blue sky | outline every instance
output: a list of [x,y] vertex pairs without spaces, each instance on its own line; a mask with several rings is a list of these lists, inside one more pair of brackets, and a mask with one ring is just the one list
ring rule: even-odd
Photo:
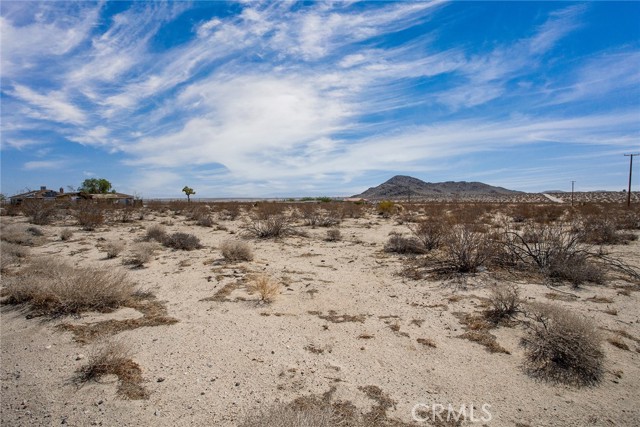
[[[627,188],[628,159],[623,153],[640,151],[640,2],[270,2],[4,2],[0,3],[1,67],[1,191],[10,195],[25,188],[78,186],[87,177],[107,178],[118,191],[149,197],[179,197],[185,184],[196,190],[196,197],[258,197],[356,194],[399,173],[434,182],[453,180],[479,181],[522,191],[569,190],[574,179],[578,191]],[[640,169],[636,170],[633,185],[638,190]]]

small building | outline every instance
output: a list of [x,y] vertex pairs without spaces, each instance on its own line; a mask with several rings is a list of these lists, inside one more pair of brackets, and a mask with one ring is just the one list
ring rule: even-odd
[[134,196],[121,193],[117,193],[113,193],[95,194],[82,193],[78,193],[78,199],[92,200],[98,202],[110,203],[131,206],[135,205],[136,201]]
[[10,197],[10,203],[13,205],[17,205],[21,204],[24,200],[31,199],[53,201],[55,201],[59,195],[64,193],[64,189],[62,188],[58,191],[47,189],[46,186],[41,186],[39,190],[35,190],[15,195]]

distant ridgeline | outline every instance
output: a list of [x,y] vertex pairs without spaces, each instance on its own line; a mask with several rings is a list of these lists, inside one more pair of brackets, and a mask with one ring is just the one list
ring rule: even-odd
[[526,193],[489,185],[479,182],[455,182],[429,183],[413,177],[397,175],[376,187],[372,187],[360,194],[352,196],[355,198],[363,198],[372,200],[383,199],[432,199],[461,197],[464,198],[481,198],[484,196],[511,196],[520,195]]

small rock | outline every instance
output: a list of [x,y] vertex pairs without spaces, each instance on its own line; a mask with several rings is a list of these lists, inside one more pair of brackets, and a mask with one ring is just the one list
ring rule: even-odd
[[75,360],[77,361],[85,359],[85,355],[83,354],[77,354]]
[[160,376],[157,380],[158,383],[165,381],[165,378],[161,377]]

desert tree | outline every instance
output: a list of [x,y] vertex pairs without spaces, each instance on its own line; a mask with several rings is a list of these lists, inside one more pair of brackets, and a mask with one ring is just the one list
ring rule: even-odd
[[190,196],[196,194],[196,192],[191,188],[187,186],[185,186],[182,190],[186,195],[188,199],[189,203],[190,201]]
[[103,178],[89,178],[84,180],[81,187],[77,190],[84,193],[95,194],[105,194],[111,192],[115,193],[115,189],[112,189],[112,184],[107,180]]

